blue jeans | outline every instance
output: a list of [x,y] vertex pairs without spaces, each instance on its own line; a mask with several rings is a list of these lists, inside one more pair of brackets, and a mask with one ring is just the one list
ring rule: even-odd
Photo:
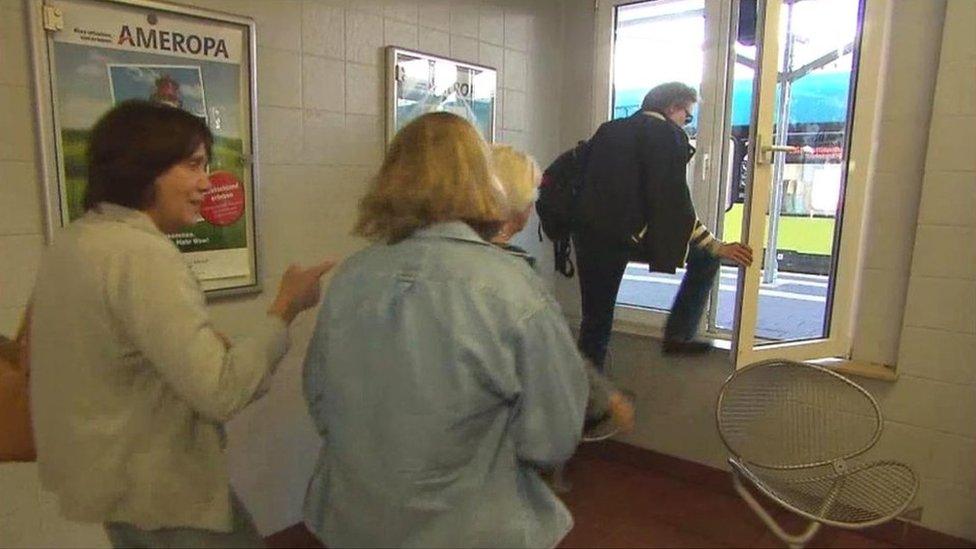
[[[626,267],[631,257],[631,248],[586,235],[574,235],[581,296],[582,316],[578,344],[583,355],[602,371],[611,333],[617,293]],[[706,251],[692,247],[689,251],[686,271],[671,309],[665,330],[665,338],[669,340],[688,341],[695,337],[713,283],[721,262]]]
[[686,271],[672,306],[665,328],[665,339],[672,341],[690,341],[696,336],[715,277],[720,267],[720,260],[706,251],[692,246],[689,251],[687,260]]

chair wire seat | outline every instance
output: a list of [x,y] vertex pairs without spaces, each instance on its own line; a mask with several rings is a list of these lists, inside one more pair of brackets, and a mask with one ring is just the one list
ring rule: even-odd
[[[717,403],[716,418],[721,439],[731,453],[729,461],[737,491],[775,534],[791,547],[801,547],[813,537],[821,524],[847,528],[862,528],[886,522],[902,513],[913,499],[918,487],[917,477],[907,465],[893,461],[858,463],[849,460],[869,451],[880,438],[883,422],[880,407],[868,392],[847,378],[819,366],[783,360],[771,360],[752,364],[735,372],[723,385]],[[743,480],[781,506],[812,521],[806,532],[800,535],[786,534],[745,487]]]

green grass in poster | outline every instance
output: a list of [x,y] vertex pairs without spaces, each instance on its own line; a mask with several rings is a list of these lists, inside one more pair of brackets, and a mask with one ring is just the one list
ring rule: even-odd
[[[83,200],[86,186],[87,170],[86,154],[89,130],[62,130],[62,151],[64,155],[64,161],[66,181],[66,196],[70,220],[75,220],[84,213]],[[186,232],[194,234],[192,239],[180,238],[179,249],[184,252],[190,252],[240,248],[246,247],[247,238],[246,229],[246,216],[242,216],[239,220],[229,226],[219,227],[201,221]],[[242,158],[243,150],[242,140],[219,137],[215,138],[212,154],[211,170],[225,170],[233,173],[243,182]]]

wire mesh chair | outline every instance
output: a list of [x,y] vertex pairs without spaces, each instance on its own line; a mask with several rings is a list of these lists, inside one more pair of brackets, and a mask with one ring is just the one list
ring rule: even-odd
[[[902,513],[914,498],[919,484],[914,473],[907,465],[892,461],[857,463],[849,460],[865,453],[879,441],[883,425],[881,410],[876,400],[863,388],[839,374],[818,366],[783,360],[768,360],[749,365],[737,371],[724,383],[717,401],[716,418],[720,436],[731,454],[729,458],[735,490],[777,536],[790,547],[802,547],[814,537],[822,524],[851,529],[863,528],[887,522]],[[811,521],[805,532],[795,535],[787,533],[759,503],[745,485],[744,481],[786,509]]]

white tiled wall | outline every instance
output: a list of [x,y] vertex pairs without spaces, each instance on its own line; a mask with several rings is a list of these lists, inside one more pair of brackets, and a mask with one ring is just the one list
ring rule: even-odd
[[897,1],[892,4],[893,10],[885,52],[883,89],[879,115],[880,122],[873,177],[870,183],[864,233],[862,295],[856,313],[852,357],[861,361],[892,365],[896,362],[915,231],[914,223],[905,221],[917,218],[928,131],[930,122],[943,21],[944,3],[940,1],[913,2]]
[[0,5],[0,103],[3,107],[3,119],[4,131],[0,132],[0,259],[0,333],[12,333],[18,325],[22,307],[26,302],[32,277],[43,245],[40,203],[40,189],[34,164],[33,122],[31,118],[32,107],[29,83],[29,58],[25,24],[21,3],[6,2]]
[[[491,65],[501,71],[496,137],[523,147],[546,165],[558,151],[559,123],[558,81],[560,76],[560,14],[556,2],[531,0],[494,2],[274,0],[192,0],[186,3],[251,16],[256,20],[258,41],[260,171],[259,233],[266,291],[261,296],[223,300],[211,308],[219,326],[229,334],[246,335],[249,321],[262,314],[280,274],[291,261],[309,263],[326,255],[343,257],[365,244],[350,235],[357,203],[382,158],[385,141],[383,96],[384,45],[393,44]],[[19,0],[1,0],[0,5],[0,102],[4,131],[0,132],[0,333],[12,333],[26,301],[43,244],[38,174],[35,167],[31,93],[23,5]],[[298,522],[304,489],[319,445],[300,397],[300,361],[315,318],[310,313],[296,321],[292,334],[293,348],[281,365],[272,392],[230,424],[230,456],[233,481],[264,533],[269,533]],[[44,505],[11,505],[11,501],[31,502],[40,499],[32,466],[0,466],[0,543],[40,546],[105,543],[100,530],[59,521],[49,497]],[[537,242],[534,223],[517,242],[542,256],[540,264],[548,265],[547,250]]]
[[972,539],[976,538],[976,491],[972,482],[976,464],[976,318],[976,207],[976,129],[976,7],[976,3],[965,0],[949,0],[947,4],[922,190],[904,319],[904,330],[898,358],[902,377],[887,397],[898,402],[898,414],[892,420],[928,428],[934,433],[931,461],[921,466],[923,477],[922,504],[941,509],[952,503],[945,516],[934,512],[929,519],[936,528],[949,529]]
[[[31,288],[34,274],[44,245],[40,186],[34,158],[35,152],[28,47],[22,2],[14,0],[3,0],[0,4],[0,108],[3,130],[0,134],[0,333],[10,335],[16,330]],[[2,464],[0,468],[0,545],[14,547],[86,547],[107,546],[107,539],[99,526],[74,523],[58,519],[55,498],[39,490],[36,465],[32,464]]]

